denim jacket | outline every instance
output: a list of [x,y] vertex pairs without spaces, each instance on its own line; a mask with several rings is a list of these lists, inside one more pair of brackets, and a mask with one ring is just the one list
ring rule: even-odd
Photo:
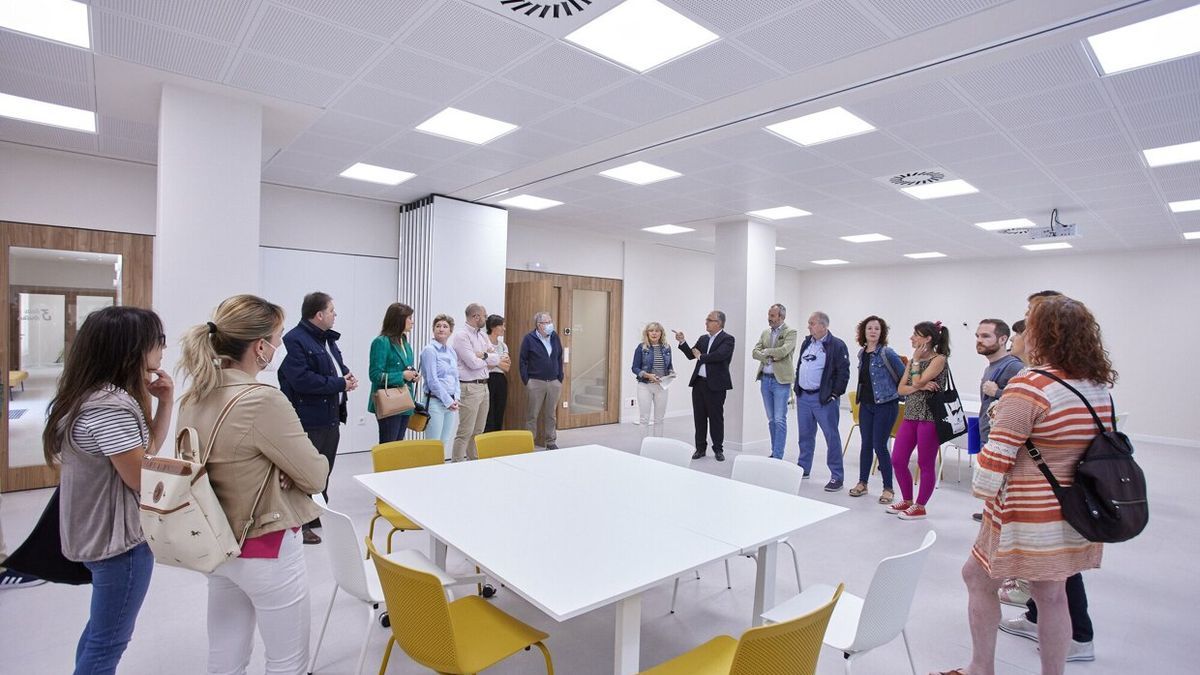
[[[653,366],[653,350],[647,349],[641,342],[635,347],[631,369],[636,378],[640,381],[642,372],[652,372]],[[671,349],[668,345],[663,344],[663,365],[667,374],[673,373]]]
[[888,403],[899,398],[897,391],[898,382],[893,377],[883,359],[887,359],[897,377],[904,377],[905,367],[898,354],[891,348],[884,346],[878,349],[872,354],[868,355],[864,349],[860,349],[858,356],[859,368],[863,368],[865,359],[870,357],[870,379],[872,386],[872,391],[876,404]]

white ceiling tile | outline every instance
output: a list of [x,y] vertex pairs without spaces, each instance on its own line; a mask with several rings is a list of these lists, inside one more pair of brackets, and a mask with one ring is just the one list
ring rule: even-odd
[[194,0],[91,0],[90,4],[95,8],[105,9],[149,22],[192,34],[227,43],[235,42],[242,25],[248,20],[257,3],[244,0],[205,0],[201,3]]
[[327,156],[347,160],[355,160],[370,150],[371,146],[363,143],[307,132],[297,137],[286,149],[296,151]]
[[399,93],[443,104],[455,99],[484,80],[484,76],[408,50],[396,49],[380,60],[378,64],[362,77],[362,81]]
[[96,153],[98,148],[96,135],[0,117],[0,139],[13,142],[65,150],[90,153]]
[[1011,154],[983,158],[948,161],[943,164],[946,169],[970,182],[973,178],[1021,170],[1033,171],[1037,169],[1036,165],[1024,155],[1018,154]]
[[919,148],[946,142],[952,140],[988,134],[995,131],[997,127],[973,110],[963,110],[895,126],[887,124],[887,130],[890,135]]
[[939,82],[934,82],[929,84],[906,88],[896,92],[847,105],[847,109],[878,127],[890,129],[894,126],[960,111],[967,107],[966,103],[950,88]]
[[1014,153],[1017,149],[1009,139],[1001,134],[994,133],[941,144],[927,146],[922,148],[922,152],[930,157],[938,163],[952,163],[962,160],[983,158]]
[[441,109],[440,105],[389,91],[370,85],[358,84],[343,93],[332,106],[334,110],[359,117],[364,117],[396,127],[410,128],[429,118]]
[[289,150],[284,150],[276,155],[268,164],[266,168],[275,168],[294,169],[331,176],[337,175],[354,163],[343,159]]
[[554,114],[533,124],[530,128],[566,139],[583,143],[590,143],[630,129],[634,125],[579,107],[573,107]]
[[1137,173],[1144,175],[1144,164],[1137,155],[1131,154],[1108,157],[1102,162],[1087,160],[1061,163],[1047,168],[1047,172],[1059,180],[1071,183],[1077,179],[1118,172]]
[[420,175],[443,162],[443,158],[419,156],[400,148],[389,145],[374,149],[362,157],[360,161],[378,166],[415,173]]
[[273,0],[276,2],[296,8],[330,21],[364,32],[381,37],[393,38],[422,8],[422,3],[409,1],[401,2],[394,0],[355,0],[351,2],[332,2],[328,0]]
[[1012,130],[1009,135],[1019,143],[1032,149],[1048,146],[1057,146],[1098,137],[1110,137],[1122,133],[1120,124],[1112,111],[1106,110],[1074,118],[1065,118],[1027,127]]
[[932,165],[928,157],[922,154],[906,150],[893,153],[844,162],[846,166],[871,177],[895,175],[906,171],[919,170]]
[[1173,96],[1183,92],[1196,91],[1200,86],[1200,55],[1187,57],[1111,75],[1102,79],[1104,86],[1112,91],[1117,101],[1126,105],[1133,105]]
[[245,51],[240,57],[227,80],[231,85],[293,101],[324,107],[345,84],[344,78],[312,70],[291,62],[281,61]]
[[820,188],[827,186],[840,184],[864,179],[861,175],[847,168],[839,166],[826,166],[817,168],[808,168],[789,174],[788,177],[802,186],[810,186]]
[[958,19],[988,8],[1002,4],[1008,0],[865,0],[904,34],[914,33]]
[[987,106],[986,110],[1002,125],[1012,128],[1032,125],[1047,122],[1066,117],[1075,117],[1109,108],[1109,102],[1095,82],[1086,82],[1050,92],[1044,92]]
[[530,163],[529,158],[495,150],[490,148],[479,148],[455,158],[456,163],[498,172],[507,172]]
[[384,47],[384,42],[292,10],[274,5],[267,5],[262,17],[244,43],[246,48],[276,59],[293,61],[311,68],[345,76],[354,75],[370,57]]
[[1040,146],[1027,151],[1047,166],[1072,163],[1081,160],[1104,158],[1115,155],[1132,155],[1136,152],[1124,135],[1090,138],[1086,140],[1050,147]]
[[91,54],[86,50],[0,29],[0,63],[5,71],[17,70],[43,77],[47,77],[68,82],[83,84],[89,83],[92,63]]
[[520,128],[488,144],[489,148],[533,158],[544,159],[556,156],[580,147],[582,142],[565,139],[531,130],[527,128]]
[[409,153],[430,158],[448,160],[478,147],[472,144],[457,141],[416,131],[412,131],[394,139],[387,147],[392,150]]
[[262,175],[264,181],[274,183],[299,187],[314,188],[322,187],[331,180],[331,175],[327,173],[319,173],[286,167],[272,164],[264,168]]
[[233,53],[233,48],[226,44],[196,37],[108,12],[92,12],[94,48],[96,52],[159,69],[212,81],[219,81],[224,65]]
[[715,100],[747,89],[781,76],[781,72],[741,51],[727,41],[721,41],[668,63],[647,73],[650,78],[689,93],[703,100]]
[[106,137],[136,141],[149,144],[157,144],[158,133],[156,125],[122,119],[100,114],[98,118],[98,130],[101,135]]
[[526,54],[549,42],[550,38],[491,12],[470,5],[450,2],[442,5],[438,11],[413,28],[401,41],[403,45],[449,61],[485,72],[494,72],[520,59]]
[[635,79],[615,87],[603,93],[582,102],[587,107],[609,115],[636,123],[644,124],[695,106],[697,101],[643,79]]
[[502,172],[468,164],[461,163],[457,162],[443,164],[427,171],[423,175],[428,179],[450,187],[450,191],[455,191],[497,176]]
[[[400,131],[400,127],[333,110],[329,110],[323,115],[309,128],[310,132],[359,142],[374,145],[379,145]],[[339,99],[339,104],[347,100],[344,96]]]
[[1200,82],[1197,82],[1195,89],[1178,95],[1138,104],[1126,106],[1123,111],[1131,127],[1135,130],[1150,127],[1157,127],[1182,120],[1193,121],[1200,119]]
[[157,142],[148,143],[101,134],[98,139],[98,151],[107,156],[127,159],[150,163],[157,163]]
[[1128,171],[1090,176],[1073,178],[1070,183],[1070,188],[1074,191],[1080,191],[1121,188],[1127,186],[1147,185],[1147,180],[1144,171]]
[[454,102],[454,107],[521,126],[527,125],[531,121],[545,116],[567,106],[562,101],[535,93],[523,88],[493,80],[485,84],[466,96]]
[[742,186],[750,182],[770,177],[770,172],[752,166],[730,163],[732,164],[723,164],[690,172],[689,175],[699,180],[707,181],[722,186]]
[[503,75],[504,79],[570,101],[575,101],[623,80],[634,77],[633,73],[584,51],[561,42],[556,42],[534,54]]
[[1183,181],[1190,180],[1197,181],[1194,186],[1198,195],[1200,195],[1200,163],[1194,162],[1189,163],[1166,166],[1150,169],[1150,175],[1156,180],[1165,183],[1169,181]]
[[759,157],[787,153],[807,153],[794,144],[762,129],[757,129],[746,133],[707,142],[702,146],[705,150],[728,161],[752,161]]
[[762,21],[767,17],[778,14],[795,7],[795,0],[675,0],[673,3],[684,15],[721,35],[732,34],[752,24]]
[[60,105],[89,110],[95,110],[94,88],[86,83],[72,82],[36,74],[32,72],[0,66],[0,90],[4,93]]
[[867,17],[844,0],[821,0],[802,6],[796,10],[738,35],[736,40],[754,51],[767,57],[790,72],[798,72],[887,42],[888,36]]
[[905,146],[881,132],[871,132],[829,142],[807,148],[814,156],[825,159],[831,162],[843,162],[899,152],[908,150]]
[[1073,42],[1022,56],[953,78],[954,82],[967,94],[983,104],[1095,79],[1096,74],[1081,47]]
[[1162,126],[1130,130],[1132,135],[1139,148],[1146,149],[1178,144],[1200,140],[1200,115],[1196,115]]

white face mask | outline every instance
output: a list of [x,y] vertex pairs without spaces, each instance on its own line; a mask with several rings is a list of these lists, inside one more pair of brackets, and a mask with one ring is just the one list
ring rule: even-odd
[[267,343],[272,349],[272,355],[270,360],[265,360],[261,354],[256,358],[258,365],[265,371],[277,371],[283,360],[286,355],[286,351],[269,343],[269,340]]
[[547,337],[553,334],[555,330],[555,327],[553,323],[548,323],[544,325],[545,334]]

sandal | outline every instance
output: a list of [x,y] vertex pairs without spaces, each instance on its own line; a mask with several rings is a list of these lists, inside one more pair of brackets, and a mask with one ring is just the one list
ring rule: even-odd
[[889,504],[893,503],[894,499],[894,492],[886,488],[882,493],[878,500],[878,504]]
[[853,497],[859,497],[867,494],[868,490],[868,486],[864,482],[859,482],[857,485],[849,490],[849,495]]
[[929,673],[929,675],[968,675],[966,671],[962,668],[956,668],[946,671],[934,671]]

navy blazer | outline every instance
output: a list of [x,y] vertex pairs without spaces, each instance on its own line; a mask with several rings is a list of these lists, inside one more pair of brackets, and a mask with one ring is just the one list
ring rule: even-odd
[[[278,371],[280,389],[293,405],[303,427],[309,429],[336,426],[347,421],[347,408],[343,393],[347,387],[344,376],[350,372],[343,362],[342,354],[336,342],[340,337],[339,332],[322,330],[307,320],[301,320],[299,324],[284,335],[283,340],[287,353]],[[330,351],[336,361],[331,363]]]
[[[826,361],[822,373],[818,395],[819,401],[822,405],[844,394],[848,386],[850,364],[847,347],[844,341],[835,337],[832,333],[828,333],[824,341],[826,354]],[[796,375],[793,386],[797,396],[801,395],[799,372],[800,366],[803,362],[803,356],[804,352],[813,340],[812,335],[807,335],[796,353]]]
[[692,347],[688,346],[686,342],[680,342],[679,348],[689,360],[697,360],[689,385],[693,387],[697,385],[700,365],[704,365],[706,369],[705,383],[708,389],[715,391],[729,390],[733,388],[729,368],[735,348],[735,338],[723,330],[717,335],[712,347],[708,349],[710,337],[707,333],[696,340],[694,347],[703,352],[699,358],[695,357],[692,353]]
[[523,337],[519,352],[519,372],[522,382],[528,384],[529,379],[542,380],[557,380],[562,383],[564,377],[564,351],[557,331],[550,335],[551,351],[548,355],[544,345],[534,330]]

